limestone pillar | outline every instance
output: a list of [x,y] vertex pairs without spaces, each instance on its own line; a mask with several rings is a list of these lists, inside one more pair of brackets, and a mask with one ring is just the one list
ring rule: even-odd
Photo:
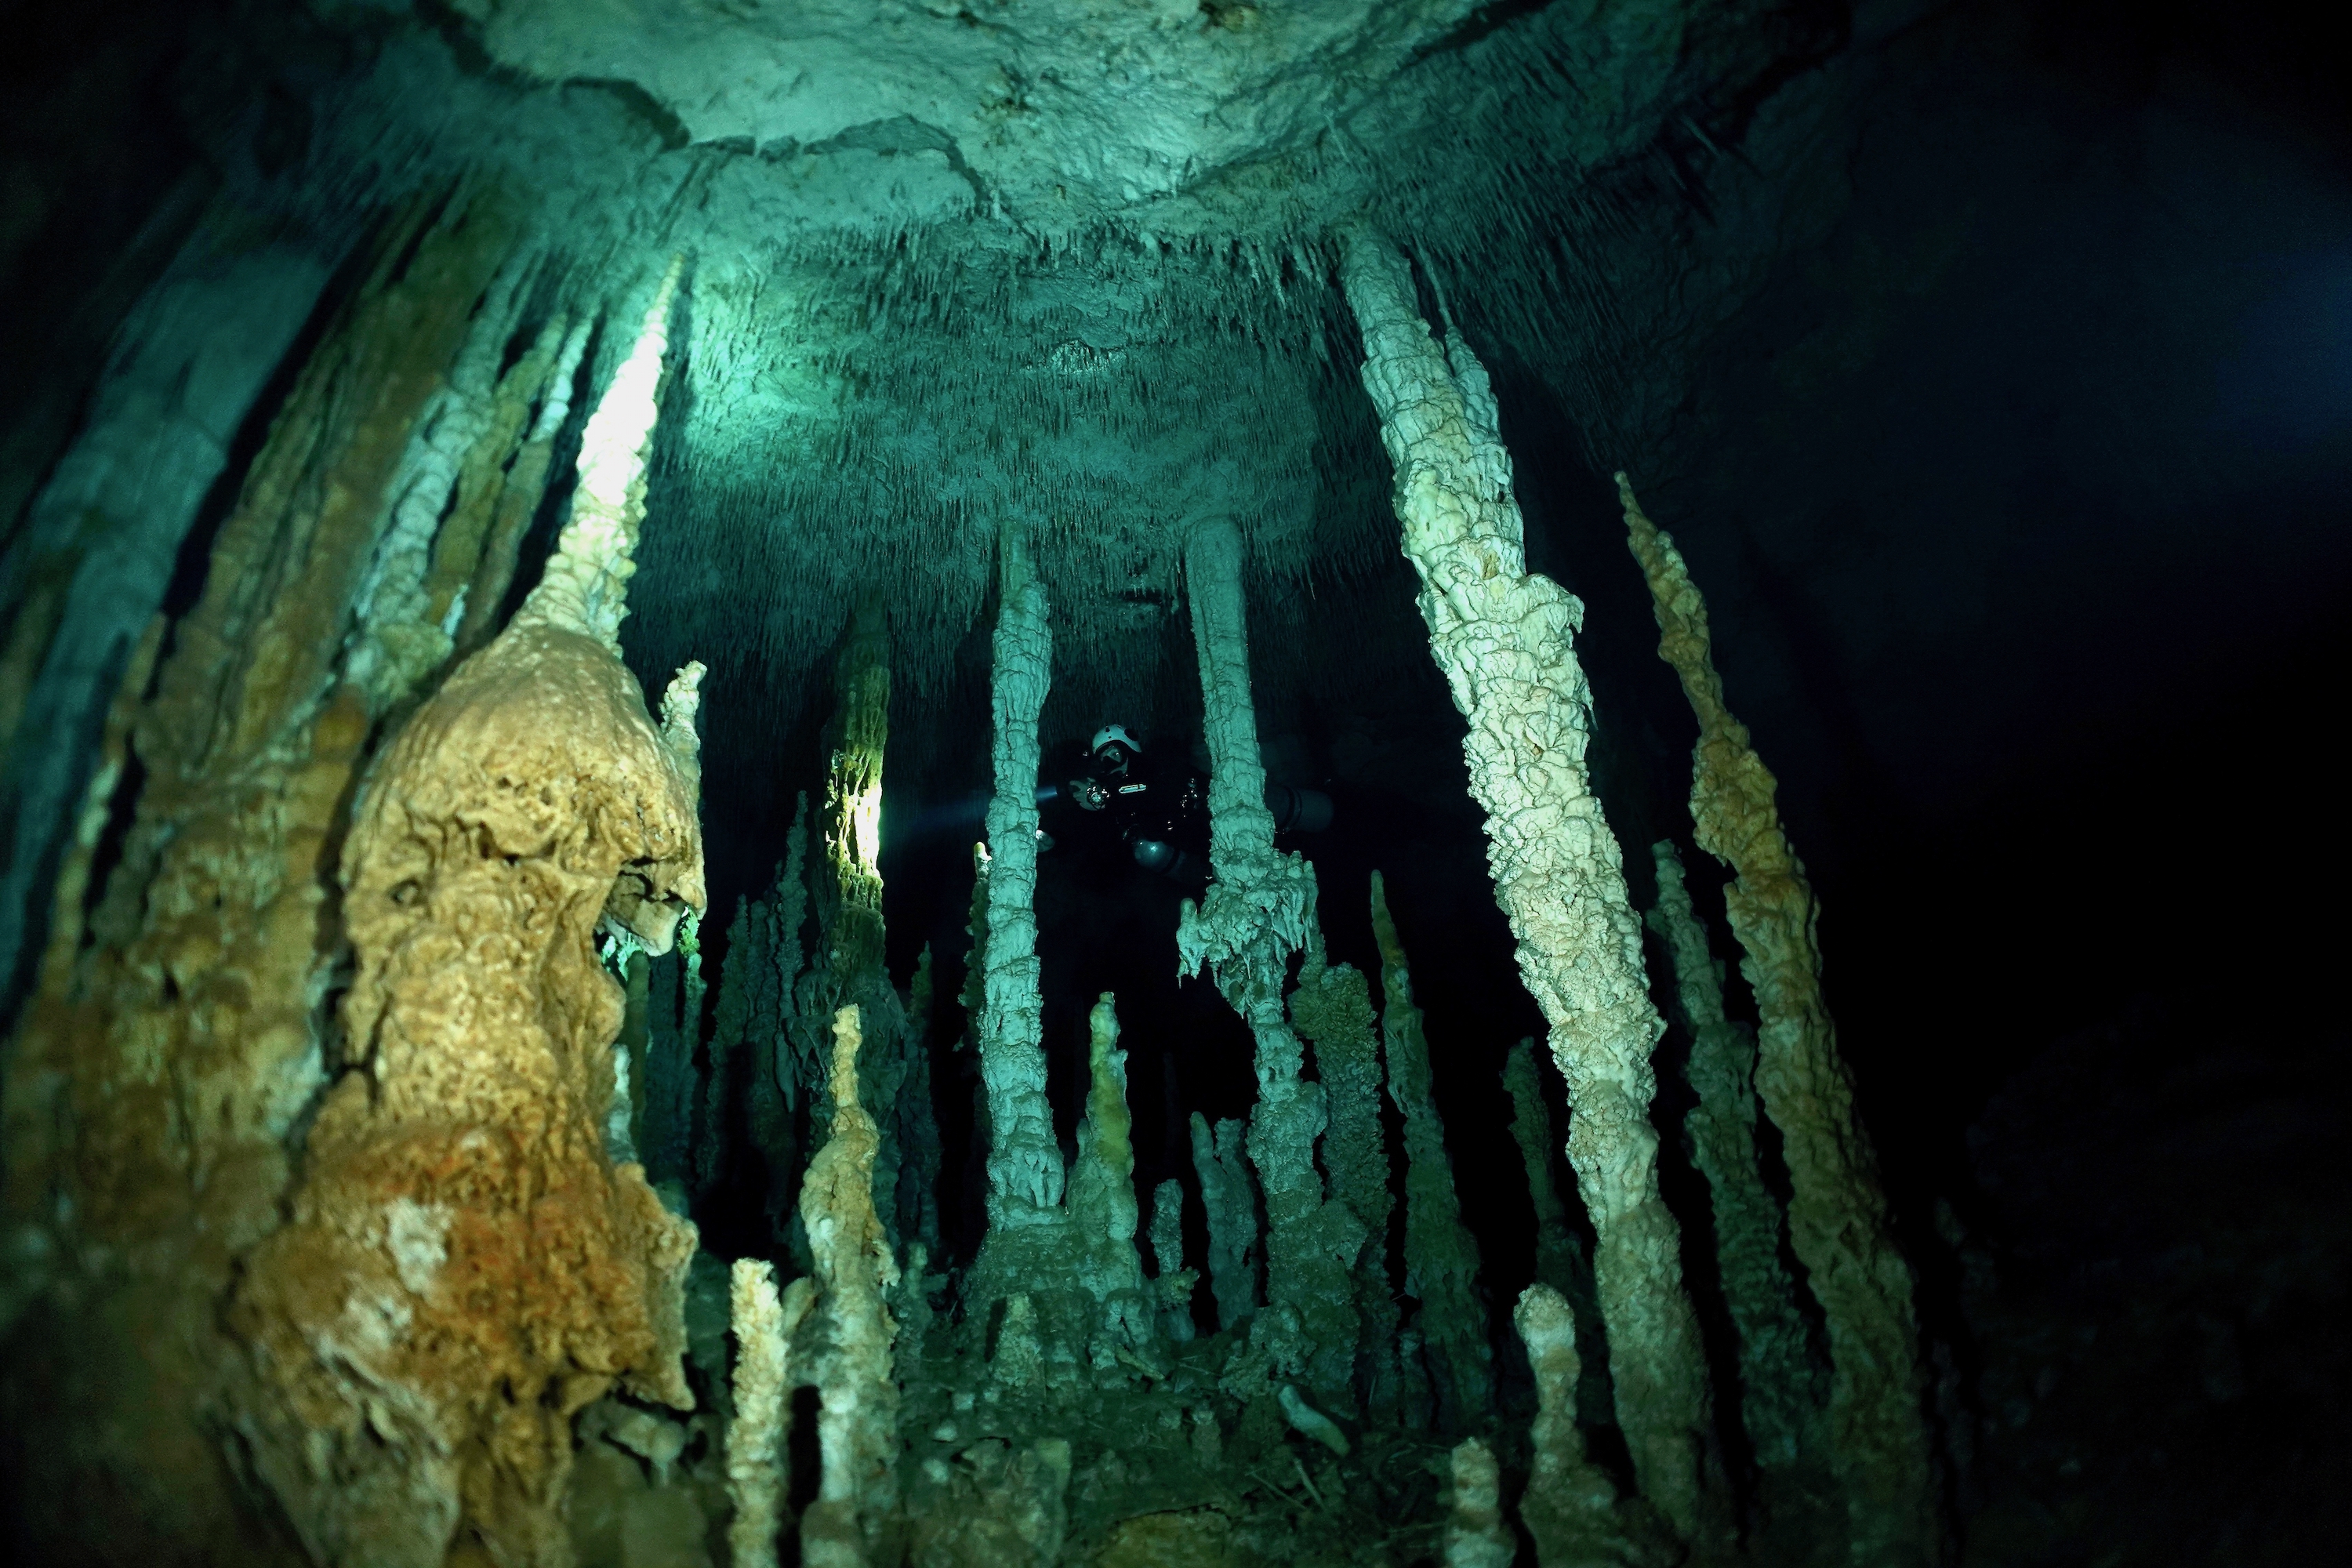
[[1686,1075],[1697,1099],[1685,1120],[1694,1162],[1709,1184],[1720,1281],[1739,1342],[1743,1416],[1759,1467],[1785,1470],[1808,1456],[1817,1436],[1819,1411],[1803,1323],[1796,1310],[1793,1285],[1780,1261],[1781,1205],[1764,1183],[1755,1137],[1755,1044],[1746,1026],[1726,1019],[1719,973],[1685,885],[1683,866],[1671,840],[1653,846],[1660,897],[1646,921],[1672,954],[1678,998],[1693,1040]]
[[974,1295],[993,1301],[1029,1287],[1032,1262],[1059,1224],[1066,1173],[1048,1105],[1034,898],[1036,874],[1036,784],[1040,763],[1039,720],[1050,679],[1051,638],[1044,588],[1035,573],[1026,524],[1008,522],[999,542],[1000,610],[993,640],[992,755],[995,788],[987,814],[985,928],[974,964],[981,971],[983,1001],[978,1033],[991,1134],[987,1165],[987,1234],[973,1270]]
[[1179,961],[1186,973],[1205,968],[1255,1036],[1259,1099],[1250,1121],[1248,1146],[1266,1209],[1266,1300],[1295,1313],[1303,1342],[1288,1351],[1317,1394],[1328,1399],[1350,1398],[1358,1329],[1349,1277],[1367,1234],[1344,1204],[1327,1198],[1314,1148],[1328,1121],[1320,1084],[1302,1079],[1303,1050],[1286,1016],[1283,994],[1288,957],[1307,943],[1313,923],[1314,883],[1304,859],[1276,850],[1251,699],[1240,537],[1231,521],[1216,520],[1196,526],[1186,544],[1185,566],[1212,767],[1210,795],[1213,881],[1199,905],[1185,901],[1178,934]]
[[1706,607],[1671,537],[1645,518],[1622,474],[1617,477],[1633,551],[1649,582],[1662,634],[1661,657],[1675,669],[1700,723],[1692,804],[1697,844],[1737,873],[1726,903],[1759,1014],[1756,1084],[1767,1113],[1780,1131],[1791,1184],[1790,1237],[1827,1323],[1832,1365],[1829,1415],[1832,1448],[1848,1500],[1853,1563],[1875,1568],[1927,1563],[1937,1548],[1911,1269],[1895,1247],[1872,1150],[1855,1114],[1852,1084],[1822,992],[1813,892],[1777,817],[1776,783],[1727,704],[1713,658]]
[[1709,1546],[1722,1533],[1722,1509],[1702,1480],[1711,1437],[1710,1403],[1697,1325],[1680,1274],[1678,1226],[1659,1195],[1650,1054],[1664,1027],[1646,993],[1639,927],[1625,890],[1620,851],[1590,786],[1583,758],[1592,725],[1590,693],[1572,646],[1583,613],[1579,600],[1525,565],[1521,521],[1485,372],[1456,333],[1441,348],[1420,316],[1407,262],[1385,240],[1360,234],[1346,256],[1346,289],[1364,334],[1363,377],[1397,473],[1394,500],[1436,660],[1469,727],[1464,746],[1473,793],[1488,813],[1489,864],[1517,938],[1521,975],[1544,1012],[1573,1112],[1568,1149],[1599,1237],[1596,1268],[1620,1418],[1643,1491],[1684,1533]]

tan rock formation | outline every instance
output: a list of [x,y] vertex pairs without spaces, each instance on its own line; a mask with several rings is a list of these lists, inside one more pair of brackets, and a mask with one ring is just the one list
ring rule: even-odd
[[1495,1454],[1486,1442],[1474,1437],[1456,1445],[1451,1453],[1452,1500],[1444,1545],[1444,1568],[1509,1568],[1517,1551],[1517,1542],[1504,1521],[1500,1498],[1500,1471]]
[[324,1078],[322,996],[336,954],[331,873],[337,824],[370,740],[365,702],[337,677],[354,595],[377,539],[392,473],[464,340],[468,318],[510,242],[495,213],[478,205],[433,219],[422,203],[381,236],[373,266],[298,376],[216,538],[199,602],[174,626],[160,668],[125,684],[131,754],[102,807],[130,819],[121,855],[85,926],[79,904],[54,927],[49,959],[9,1054],[4,1209],[13,1257],[30,1247],[60,1263],[47,1306],[71,1324],[49,1335],[62,1353],[16,1363],[6,1402],[40,1424],[20,1493],[47,1511],[26,1530],[71,1535],[102,1514],[120,1550],[153,1538],[220,1558],[267,1561],[275,1549],[236,1520],[216,1447],[196,1416],[235,1354],[219,1333],[219,1303],[237,1256],[277,1225],[289,1171],[288,1136]]
[[1418,312],[1409,267],[1391,244],[1367,233],[1349,245],[1344,281],[1366,344],[1362,374],[1397,473],[1394,500],[1436,660],[1469,727],[1464,746],[1473,793],[1488,813],[1489,864],[1517,939],[1521,974],[1551,1026],[1550,1044],[1573,1110],[1568,1152],[1598,1234],[1596,1269],[1620,1420],[1644,1493],[1694,1542],[1712,1546],[1728,1529],[1721,1489],[1706,1484],[1713,1423],[1699,1329],[1680,1274],[1679,1227],[1659,1194],[1650,1054],[1664,1027],[1646,991],[1639,926],[1625,889],[1620,849],[1591,788],[1583,759],[1592,726],[1590,691],[1572,647],[1583,606],[1555,583],[1525,568],[1522,525],[1486,372],[1456,333],[1441,347]]
[[1633,552],[1648,579],[1662,635],[1660,656],[1675,669],[1700,723],[1692,805],[1697,844],[1736,871],[1726,905],[1759,1013],[1756,1087],[1781,1137],[1791,1184],[1790,1237],[1826,1321],[1832,1351],[1831,1442],[1848,1500],[1853,1563],[1876,1566],[1929,1562],[1937,1548],[1912,1273],[1895,1243],[1869,1142],[1855,1115],[1853,1087],[1822,992],[1813,892],[1778,819],[1775,781],[1727,706],[1713,659],[1706,607],[1671,537],[1643,515],[1623,474],[1616,475]]
[[1565,1297],[1538,1283],[1524,1291],[1514,1313],[1535,1381],[1539,1409],[1530,1429],[1530,1475],[1517,1510],[1534,1543],[1538,1568],[1584,1568],[1601,1563],[1633,1564],[1674,1559],[1679,1552],[1658,1552],[1655,1525],[1643,1517],[1637,1506],[1621,1502],[1607,1475],[1590,1460],[1576,1416],[1576,1388],[1580,1373],[1575,1319]]
[[725,1437],[727,1484],[735,1511],[728,1531],[732,1568],[772,1568],[779,1562],[779,1542],[786,1502],[786,1442],[790,1426],[791,1345],[811,1306],[814,1288],[807,1279],[795,1280],[780,1299],[771,1265],[758,1259],[738,1258],[730,1269],[730,1322],[738,1348],[732,1378],[733,1412]]
[[872,1560],[889,1560],[881,1548],[897,1504],[898,1389],[893,1378],[893,1346],[898,1330],[885,1301],[899,1275],[874,1205],[872,1182],[879,1131],[858,1099],[859,1010],[849,1005],[836,1014],[830,1090],[835,1108],[829,1138],[812,1162],[802,1189],[800,1211],[814,1263],[820,1344],[814,1380],[819,1389],[821,1472],[818,1497],[802,1515],[802,1562],[811,1568],[855,1568]]
[[575,1412],[614,1385],[684,1409],[682,1288],[696,1233],[664,1210],[635,1165],[612,1166],[602,1144],[623,997],[593,951],[597,924],[624,889],[642,926],[703,901],[699,827],[688,780],[647,714],[635,680],[595,639],[544,625],[519,625],[467,663],[410,720],[373,772],[345,847],[344,912],[358,962],[344,1012],[350,1065],[312,1126],[290,1224],[257,1248],[231,1309],[231,1325],[252,1347],[252,1388],[237,1402],[259,1470],[320,1561],[437,1564],[453,1548],[528,1564],[569,1561],[561,1511]]
[[1719,969],[1690,899],[1681,861],[1671,840],[1653,846],[1659,897],[1645,920],[1672,953],[1678,997],[1693,1041],[1685,1074],[1697,1099],[1685,1120],[1694,1162],[1709,1184],[1720,1284],[1739,1342],[1742,1417],[1760,1468],[1783,1472],[1804,1459],[1819,1463],[1820,1401],[1792,1283],[1780,1260],[1782,1209],[1765,1183],[1756,1142],[1755,1044],[1746,1026],[1726,1017]]

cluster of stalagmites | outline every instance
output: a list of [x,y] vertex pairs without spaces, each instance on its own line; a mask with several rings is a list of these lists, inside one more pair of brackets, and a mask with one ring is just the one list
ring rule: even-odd
[[[1344,262],[1433,647],[1463,715],[1498,891],[1550,1037],[1511,1051],[1504,1075],[1536,1224],[1533,1285],[1498,1311],[1455,1189],[1425,1026],[1385,887],[1370,886],[1378,976],[1329,958],[1310,865],[1276,846],[1251,702],[1242,530],[1225,516],[1191,520],[1183,552],[1211,763],[1211,882],[1175,932],[1181,965],[1218,988],[1253,1038],[1258,1097],[1247,1118],[1191,1120],[1193,1178],[1138,1194],[1116,998],[1090,1015],[1087,1095],[1066,1149],[1049,1102],[1036,922],[1037,779],[1054,636],[1028,519],[1001,529],[987,842],[979,847],[964,1021],[985,1148],[986,1237],[966,1268],[943,1273],[930,1040],[948,1037],[925,958],[904,993],[885,969],[878,850],[891,667],[887,603],[852,606],[837,652],[825,776],[801,798],[782,866],[729,921],[716,989],[706,973],[697,664],[677,672],[655,717],[618,655],[680,263],[671,263],[578,437],[580,483],[541,579],[501,628],[497,619],[582,374],[587,321],[526,310],[532,270],[491,208],[411,214],[298,379],[215,542],[203,597],[132,652],[60,877],[42,981],[7,1064],[9,1313],[79,1345],[19,1406],[60,1423],[58,1508],[131,1476],[144,1538],[267,1559],[254,1494],[320,1563],[687,1563],[882,1565],[1443,1562],[1454,1568],[1722,1560],[1763,1531],[1818,1560],[1924,1564],[1936,1553],[1908,1272],[1894,1248],[1820,990],[1810,892],[1774,816],[1771,781],[1721,701],[1701,605],[1672,542],[1624,500],[1672,662],[1701,718],[1696,841],[1737,873],[1727,898],[1760,1026],[1736,1021],[1673,845],[1655,847],[1657,937],[1689,1047],[1687,1147],[1706,1184],[1752,1478],[1734,1485],[1659,1170],[1651,1054],[1663,1031],[1617,847],[1584,773],[1592,705],[1572,647],[1581,605],[1528,569],[1486,377],[1457,333],[1431,334],[1402,256],[1359,236]],[[699,1251],[688,1209],[724,1187],[761,1194],[767,1245],[728,1264]],[[1789,1236],[1827,1331],[1829,1366],[1815,1365],[1757,1128],[1759,1097],[1789,1157]],[[1580,1228],[1559,1185],[1543,1058],[1558,1068]],[[92,868],[110,823],[125,837],[101,888]],[[1622,1468],[1586,1439],[1613,1423]]]

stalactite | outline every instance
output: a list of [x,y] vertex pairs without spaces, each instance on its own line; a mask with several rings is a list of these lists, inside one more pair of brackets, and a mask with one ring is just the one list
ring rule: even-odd
[[1266,1299],[1296,1314],[1306,1381],[1324,1399],[1350,1400],[1359,1327],[1350,1275],[1367,1234],[1344,1204],[1326,1197],[1313,1154],[1327,1121],[1321,1085],[1302,1079],[1303,1051],[1285,1016],[1283,992],[1288,956],[1306,944],[1313,920],[1314,883],[1303,858],[1276,851],[1251,696],[1238,531],[1220,519],[1196,527],[1186,543],[1186,571],[1212,767],[1210,792],[1212,884],[1199,904],[1185,900],[1177,934],[1181,968],[1189,974],[1205,967],[1255,1037],[1259,1101],[1252,1115],[1248,1147],[1266,1207]]
[[1875,1566],[1927,1562],[1937,1549],[1912,1273],[1895,1242],[1872,1149],[1855,1114],[1853,1088],[1821,990],[1816,906],[1810,884],[1779,823],[1775,781],[1754,751],[1747,730],[1728,710],[1713,661],[1706,606],[1672,538],[1644,516],[1622,472],[1617,478],[1633,549],[1649,583],[1662,635],[1660,655],[1676,672],[1700,722],[1692,803],[1697,844],[1736,872],[1725,901],[1760,1017],[1755,1080],[1766,1110],[1780,1131],[1791,1184],[1790,1238],[1827,1324],[1832,1359],[1829,1422],[1833,1456],[1848,1502],[1853,1563]]
[[1382,877],[1375,871],[1370,880],[1372,921],[1382,959],[1382,1020],[1389,1095],[1402,1120],[1406,1160],[1404,1251],[1406,1293],[1421,1303],[1415,1322],[1432,1353],[1443,1415],[1456,1431],[1485,1420],[1492,1398],[1492,1355],[1486,1304],[1477,1280],[1477,1247],[1463,1225],[1443,1127],[1434,1105],[1428,1048],[1403,951],[1387,902]]
[[1711,1550],[1727,1530],[1727,1504],[1708,1477],[1712,1421],[1703,1351],[1679,1264],[1679,1228],[1658,1192],[1650,1052],[1663,1029],[1643,976],[1640,933],[1623,883],[1621,853],[1586,780],[1583,758],[1591,730],[1590,694],[1572,647],[1582,606],[1549,579],[1525,570],[1522,528],[1485,371],[1456,335],[1441,349],[1416,310],[1408,266],[1387,242],[1366,233],[1348,247],[1345,283],[1366,343],[1362,374],[1398,476],[1394,499],[1436,659],[1470,728],[1464,745],[1474,793],[1488,813],[1489,863],[1517,937],[1521,974],[1545,1014],[1574,1114],[1568,1150],[1599,1238],[1596,1264],[1619,1415],[1644,1493],[1696,1543]]
[[1208,1236],[1207,1264],[1219,1330],[1230,1329],[1255,1312],[1259,1299],[1256,1280],[1259,1229],[1255,1192],[1241,1150],[1244,1131],[1239,1120],[1221,1121],[1213,1131],[1202,1114],[1194,1111],[1190,1121],[1192,1157],[1202,1196]]
[[733,1412],[725,1436],[727,1489],[735,1510],[728,1530],[731,1568],[775,1568],[786,1503],[786,1447],[791,1417],[789,1398],[793,1381],[789,1352],[812,1303],[814,1287],[808,1279],[795,1280],[779,1298],[771,1265],[758,1259],[738,1258],[730,1270],[730,1321],[737,1346],[732,1382]]
[[500,377],[501,357],[517,327],[521,280],[530,265],[520,257],[504,268],[487,293],[444,384],[420,419],[388,489],[385,522],[356,597],[361,626],[346,662],[348,678],[366,694],[373,715],[384,714],[441,666],[453,646],[443,610],[434,612],[430,579],[436,552],[450,553],[452,573],[470,576],[478,547],[442,535],[463,470],[502,464],[537,387],[529,384],[547,371],[546,362],[525,359]]
[[[174,626],[160,668],[134,691],[131,768],[108,807],[129,824],[72,963],[53,967],[28,1005],[7,1061],[5,1200],[13,1257],[28,1232],[62,1255],[100,1246],[131,1261],[108,1310],[78,1313],[73,1363],[85,1393],[56,1405],[65,1440],[33,1442],[26,1495],[70,1510],[94,1468],[173,1454],[183,1482],[168,1532],[217,1532],[225,1553],[236,1528],[194,1414],[238,1361],[220,1332],[220,1302],[237,1257],[277,1226],[290,1170],[286,1140],[325,1076],[318,1000],[334,959],[329,856],[339,816],[370,742],[363,702],[339,680],[339,659],[394,467],[463,339],[469,312],[508,249],[509,232],[494,212],[476,205],[431,221],[423,204],[387,228],[354,292],[297,377],[215,537],[198,601]],[[151,1521],[121,1516],[126,1535]]]
[[1367,1236],[1354,1266],[1357,1307],[1364,1328],[1357,1381],[1368,1416],[1393,1417],[1401,1396],[1396,1345],[1401,1316],[1388,1265],[1388,1237],[1395,1199],[1391,1184],[1392,1173],[1381,1110],[1382,1071],[1367,980],[1353,965],[1327,963],[1318,930],[1288,1002],[1294,1026],[1311,1046],[1330,1116],[1323,1152],[1334,1196],[1349,1206]]
[[897,1505],[898,1388],[893,1379],[893,1343],[898,1331],[885,1302],[899,1274],[874,1205],[872,1183],[879,1131],[858,1100],[859,1011],[851,1004],[836,1014],[830,1090],[835,1110],[828,1138],[813,1161],[803,1186],[800,1211],[814,1260],[822,1343],[817,1364],[821,1472],[817,1498],[802,1515],[802,1562],[811,1568],[857,1568],[886,1552],[879,1551]]
[[1689,897],[1680,859],[1671,840],[1653,846],[1659,895],[1647,923],[1672,953],[1678,999],[1693,1041],[1685,1073],[1697,1100],[1685,1119],[1694,1162],[1710,1185],[1720,1279],[1739,1342],[1743,1419],[1759,1466],[1783,1470],[1813,1455],[1819,1440],[1820,1398],[1791,1281],[1780,1260],[1781,1207],[1764,1182],[1755,1136],[1755,1045],[1746,1026],[1726,1019],[1719,971]]
[[1051,641],[1044,588],[1034,574],[1027,527],[1009,521],[1000,540],[1001,605],[994,637],[993,722],[994,795],[988,809],[987,893],[980,1047],[990,1124],[988,1231],[967,1288],[980,1302],[998,1299],[1042,1279],[1059,1221],[1065,1173],[1048,1106],[1034,898],[1036,872],[1038,723],[1051,670]]

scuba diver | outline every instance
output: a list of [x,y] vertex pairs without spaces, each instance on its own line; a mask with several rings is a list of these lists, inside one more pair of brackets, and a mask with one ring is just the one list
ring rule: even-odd
[[[1110,724],[1097,731],[1090,741],[1079,774],[1053,793],[1063,795],[1082,813],[1107,817],[1140,867],[1185,883],[1199,884],[1208,879],[1209,816],[1207,776],[1179,756],[1150,756],[1123,725]],[[1330,796],[1320,791],[1267,781],[1265,799],[1277,832],[1319,832],[1330,824],[1334,812]]]

